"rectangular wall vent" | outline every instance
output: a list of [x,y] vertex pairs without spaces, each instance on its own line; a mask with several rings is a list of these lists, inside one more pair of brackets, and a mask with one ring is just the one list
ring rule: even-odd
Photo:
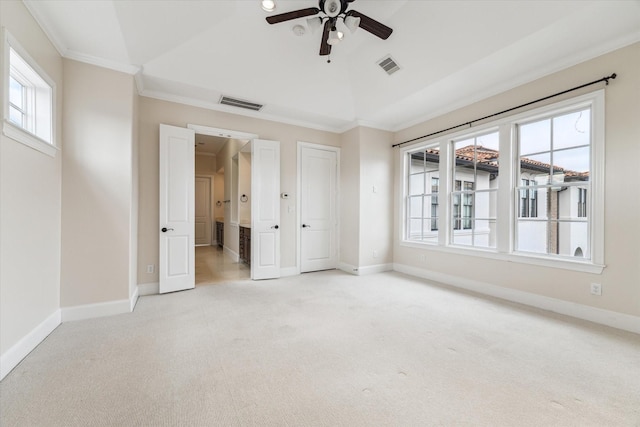
[[394,73],[399,70],[400,70],[400,67],[394,59],[389,55],[384,58],[377,63],[386,73],[390,75]]
[[232,106],[251,110],[256,111],[260,111],[263,106],[262,104],[255,103],[225,96],[222,96],[219,102],[220,104]]

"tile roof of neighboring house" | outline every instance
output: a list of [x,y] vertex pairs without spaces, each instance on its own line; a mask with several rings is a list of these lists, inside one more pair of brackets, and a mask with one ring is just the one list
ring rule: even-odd
[[[474,155],[478,162],[484,166],[483,169],[494,168],[497,172],[498,165],[499,151],[481,146],[470,145],[457,149],[455,152],[456,159],[470,163],[474,161]],[[558,166],[554,166],[554,172],[559,173],[565,173],[565,180],[584,180],[589,178],[589,172],[577,172]],[[521,161],[522,167],[530,170],[543,171],[549,171],[552,165],[523,157],[522,156]],[[432,148],[426,148],[425,153],[432,156],[439,156],[439,150]]]

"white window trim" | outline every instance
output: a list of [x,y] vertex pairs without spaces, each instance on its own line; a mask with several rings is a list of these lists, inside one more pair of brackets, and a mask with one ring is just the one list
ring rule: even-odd
[[[429,139],[422,140],[399,149],[402,168],[398,207],[400,246],[453,254],[478,257],[597,274],[601,274],[605,267],[604,258],[604,243],[605,133],[605,90],[601,89],[590,93],[493,121],[476,127],[472,132],[468,129]],[[517,173],[514,167],[517,150],[515,146],[516,124],[554,114],[560,114],[580,107],[591,107],[592,114],[591,172],[593,176],[589,203],[591,260],[581,260],[557,255],[549,256],[541,254],[514,251],[516,212],[518,201],[512,189]],[[470,137],[496,129],[500,132],[500,148],[501,158],[510,159],[506,167],[502,166],[498,177],[497,238],[496,248],[475,248],[450,244],[449,212],[451,201],[439,204],[438,216],[441,221],[438,232],[438,243],[410,241],[406,239],[406,206],[405,199],[407,190],[407,154],[428,145],[440,147],[440,194],[451,198],[451,141],[464,136]]]
[[[56,142],[56,101],[57,91],[55,83],[47,74],[8,31],[4,28],[4,37],[3,80],[4,90],[3,109],[3,134],[7,137],[52,157],[60,150]],[[9,119],[9,86],[10,64],[10,47],[51,87],[51,134],[50,138],[51,142],[48,142],[34,134],[12,123]]]

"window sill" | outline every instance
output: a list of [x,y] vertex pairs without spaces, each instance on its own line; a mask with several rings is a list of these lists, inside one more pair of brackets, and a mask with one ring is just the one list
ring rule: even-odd
[[562,269],[594,274],[600,274],[606,266],[585,261],[575,261],[567,259],[562,259],[519,253],[513,253],[509,254],[497,252],[491,249],[482,249],[468,248],[453,246],[440,246],[436,244],[422,243],[406,241],[401,241],[400,246],[452,254],[477,257],[510,262]]
[[5,120],[3,126],[3,134],[7,137],[45,154],[54,158],[59,150],[59,148],[52,144],[48,143],[35,135],[20,128]]

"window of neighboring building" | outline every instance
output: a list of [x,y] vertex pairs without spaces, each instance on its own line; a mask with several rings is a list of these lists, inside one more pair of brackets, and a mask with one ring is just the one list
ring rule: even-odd
[[53,135],[54,133],[53,118],[54,86],[52,81],[26,53],[9,33],[5,35],[5,46],[8,51],[8,61],[7,65],[5,87],[9,95],[5,107],[5,119],[3,127],[3,133],[12,139],[53,156],[56,151]]
[[587,189],[585,188],[578,188],[578,205],[577,216],[581,218],[586,218],[587,216],[587,203],[586,199],[587,195]]
[[493,252],[517,261],[594,272],[602,271],[604,242],[604,98],[602,90],[525,113],[497,120],[471,132],[460,132],[402,149],[405,172],[402,244],[431,243],[431,247],[491,257]]
[[533,218],[537,217],[537,189],[533,188],[527,188],[531,185],[534,185],[534,181],[527,179],[521,179],[521,188],[519,189],[520,195],[520,217],[525,218],[529,217]]
[[431,200],[431,231],[438,231],[438,196],[437,196],[439,189],[439,178],[431,177],[431,195],[432,193]]

